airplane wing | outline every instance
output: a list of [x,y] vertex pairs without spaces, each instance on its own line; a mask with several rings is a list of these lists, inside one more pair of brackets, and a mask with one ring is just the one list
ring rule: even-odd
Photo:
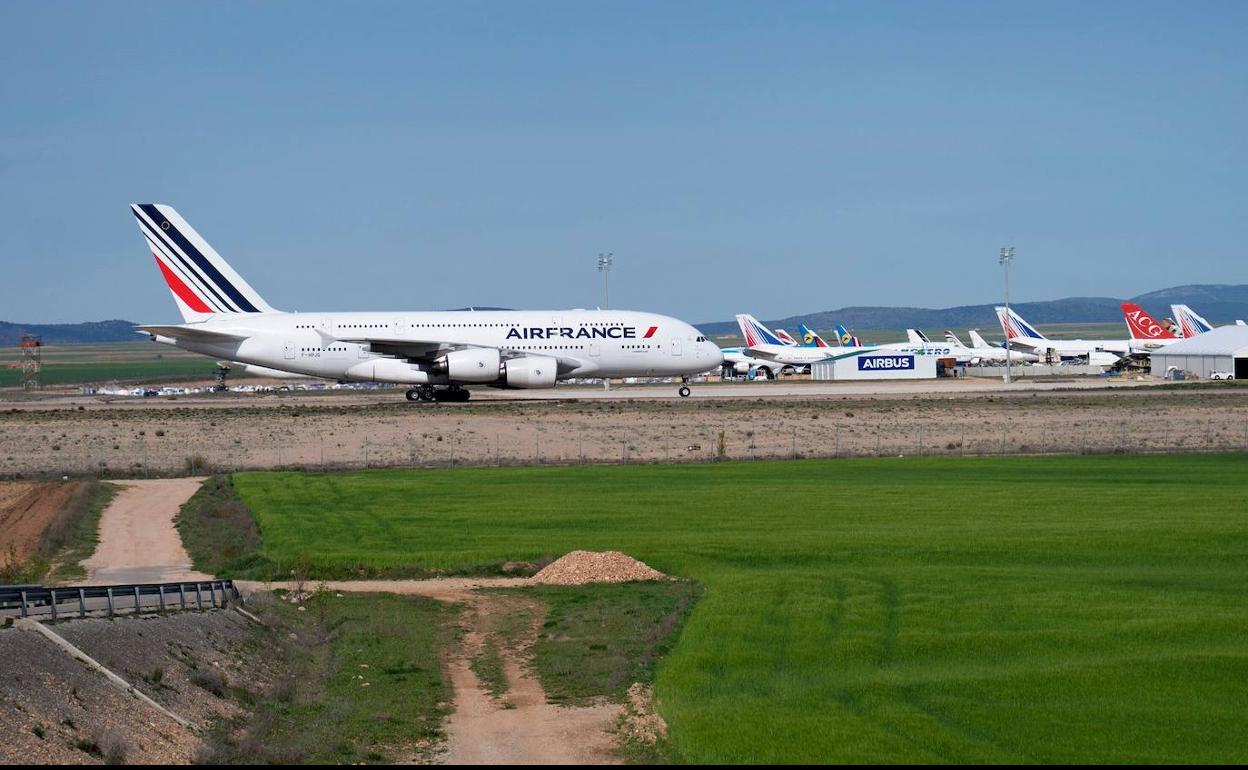
[[[522,358],[531,354],[521,351],[511,352],[494,346],[482,345],[433,339],[414,340],[410,338],[387,335],[383,332],[363,335],[334,335],[322,334],[332,340],[368,345],[371,351],[383,355],[415,361],[430,363],[449,352],[467,349],[500,349],[504,358]],[[556,359],[558,372],[563,375],[586,366],[584,361],[574,357],[538,351],[531,355]]]
[[236,342],[247,339],[247,335],[243,335],[197,328],[192,326],[174,325],[140,325],[135,328],[139,333],[206,342],[219,342],[223,343]]
[[746,348],[744,352],[750,357],[768,361],[775,361],[777,356],[772,352],[755,348]]

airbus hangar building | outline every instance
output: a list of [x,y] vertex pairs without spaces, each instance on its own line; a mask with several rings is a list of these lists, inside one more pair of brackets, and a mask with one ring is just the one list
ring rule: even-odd
[[1151,374],[1162,378],[1171,367],[1177,367],[1179,371],[1189,372],[1207,380],[1213,372],[1229,372],[1234,374],[1235,379],[1248,379],[1248,326],[1233,325],[1220,327],[1191,338],[1162,347],[1151,353]]

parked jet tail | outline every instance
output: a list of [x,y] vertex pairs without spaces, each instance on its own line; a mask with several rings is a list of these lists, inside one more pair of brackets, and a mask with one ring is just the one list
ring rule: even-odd
[[791,346],[797,346],[798,344],[796,340],[786,331],[778,328],[774,330],[774,334],[781,340],[783,344]]
[[927,345],[931,343],[930,339],[920,330],[909,328],[906,331],[909,344],[918,345]]
[[973,347],[978,348],[1001,347],[1001,345],[993,345],[987,342],[980,334],[977,330],[973,329],[968,332]]
[[1048,339],[1039,332],[1012,309],[1008,310],[1004,307],[995,307],[996,311],[1004,333],[1010,339],[1024,338],[1037,339]]
[[1125,302],[1121,305],[1132,340],[1166,340],[1177,339],[1177,335],[1165,325],[1158,322],[1140,306],[1135,303]]
[[957,335],[950,330],[945,330],[945,339],[948,344],[960,347],[966,347]]
[[765,344],[776,345],[785,345],[786,343],[769,330],[765,326],[752,316],[748,314],[738,314],[736,318],[745,340],[747,348]]
[[853,347],[858,347],[862,345],[861,340],[857,337],[853,335],[842,325],[838,324],[836,330],[838,337],[842,346]]
[[216,314],[267,313],[277,312],[170,206],[153,204],[132,204],[132,211],[186,323],[201,321]]
[[808,327],[802,322],[798,328],[804,346],[809,347],[827,348],[830,347],[824,339],[813,330]]
[[1214,329],[1211,324],[1185,304],[1179,304],[1171,306],[1171,310],[1184,338],[1190,338]]

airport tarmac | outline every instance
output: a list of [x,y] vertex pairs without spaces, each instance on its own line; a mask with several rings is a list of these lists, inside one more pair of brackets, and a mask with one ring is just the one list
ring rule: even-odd
[[[688,399],[680,399],[675,383],[641,384],[613,384],[609,391],[600,385],[566,384],[551,389],[509,390],[473,386],[471,404],[580,400],[589,401],[747,399],[767,398],[908,397],[917,395],[952,396],[1139,388],[1168,384],[1155,378],[1050,377],[1029,379],[1020,378],[1007,385],[1002,380],[981,378],[943,378],[935,380],[834,382],[788,379],[759,382],[712,382],[691,384],[692,394]],[[403,387],[362,390],[283,390],[252,392],[205,393],[152,397],[104,395],[84,395],[67,387],[28,393],[18,390],[0,391],[0,411],[74,408],[149,409],[156,405],[163,407],[232,408],[241,404],[268,405],[287,401],[310,406],[337,406],[405,402]],[[462,405],[446,403],[433,404],[411,403],[413,407],[453,408]]]

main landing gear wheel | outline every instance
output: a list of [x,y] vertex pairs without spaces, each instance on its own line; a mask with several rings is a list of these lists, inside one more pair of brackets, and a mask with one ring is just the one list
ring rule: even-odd
[[430,386],[420,386],[408,389],[405,394],[406,399],[411,402],[422,401],[431,401],[435,400],[435,390]]
[[682,385],[679,389],[678,393],[680,397],[685,398],[690,396],[691,392],[690,388],[686,385]]
[[470,398],[470,391],[459,387],[452,387],[450,388],[433,390],[433,400],[441,402],[467,402]]

